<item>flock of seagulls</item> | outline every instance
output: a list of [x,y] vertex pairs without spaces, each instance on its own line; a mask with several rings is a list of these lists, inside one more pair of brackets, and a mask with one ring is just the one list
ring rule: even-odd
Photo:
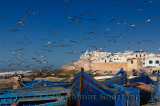
[[89,15],[90,14],[86,12],[87,13],[82,13],[76,16],[66,16],[66,18],[70,21],[67,23],[72,24],[84,23],[83,22],[84,20],[91,21],[99,21],[97,19],[87,18],[83,17]]
[[[130,23],[122,19],[120,19],[116,17],[110,17],[106,19],[105,24],[106,28],[101,32],[97,31],[99,28],[96,26],[91,26],[89,27],[89,31],[83,32],[82,31],[83,38],[78,40],[74,40],[72,36],[64,36],[63,37],[64,33],[54,31],[51,29],[44,29],[39,32],[44,33],[55,35],[54,37],[58,37],[60,39],[56,40],[52,41],[53,40],[46,38],[48,37],[41,37],[34,39],[42,43],[42,45],[40,49],[34,51],[34,55],[31,57],[27,57],[25,52],[26,52],[29,47],[33,45],[31,44],[36,41],[34,41],[30,40],[28,36],[26,35],[21,34],[15,37],[20,41],[14,43],[16,44],[16,48],[12,50],[8,50],[8,52],[14,57],[9,60],[0,60],[0,63],[4,63],[8,64],[9,67],[15,67],[30,68],[34,66],[37,68],[45,68],[50,69],[54,67],[54,65],[50,64],[45,58],[48,53],[54,54],[54,48],[62,48],[73,47],[76,45],[80,45],[83,43],[90,42],[90,44],[86,46],[91,49],[97,49],[101,50],[106,48],[110,46],[113,43],[117,43],[120,39],[125,40],[127,44],[142,44],[143,42],[148,43],[160,43],[160,41],[151,40],[135,41],[127,41],[127,36],[128,38],[127,32],[134,30],[135,30],[138,25],[133,23]],[[78,15],[70,16],[65,15],[64,18],[67,22],[65,23],[70,24],[75,24],[77,25],[82,23],[89,22],[93,23],[94,22],[98,22],[98,19],[94,18],[89,18],[87,17],[91,14],[88,12],[84,12]],[[36,15],[41,13],[41,9],[37,11],[25,12],[26,15],[21,18],[16,20],[16,24],[24,26],[28,24],[27,21],[28,18],[32,18],[32,16],[36,16]],[[77,50],[79,51],[70,51],[64,52],[65,54],[74,55],[79,55],[84,53],[84,51]],[[160,16],[155,16],[148,19],[146,19],[142,22],[146,24],[151,22],[155,18],[160,18]],[[144,10],[142,6],[134,5],[130,5],[134,8],[139,11],[140,11]],[[13,29],[9,29],[8,32],[11,33],[19,32],[22,30],[20,29],[15,28]],[[7,42],[8,41],[0,40],[0,49],[6,48],[3,46],[5,42],[6,44]],[[103,42],[99,42],[95,41],[97,38],[97,36],[103,38],[107,44]],[[121,6],[120,4],[114,4],[109,7],[113,8],[117,8]],[[153,4],[153,1],[149,0],[145,0],[144,3],[148,3]],[[72,3],[71,1],[67,0],[59,0],[66,3]],[[4,16],[0,16],[0,18],[4,18]],[[39,22],[39,20],[35,20],[35,22]],[[84,28],[80,26],[76,28]],[[116,33],[120,31],[119,35]],[[117,10],[113,12],[119,12]],[[133,2],[136,0],[132,0]],[[111,26],[115,26],[114,28]]]

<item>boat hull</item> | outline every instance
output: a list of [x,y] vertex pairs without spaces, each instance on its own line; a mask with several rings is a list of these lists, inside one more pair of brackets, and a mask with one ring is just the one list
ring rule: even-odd
[[104,81],[101,82],[104,84],[109,84],[107,83],[115,84],[119,84],[124,85],[122,84],[127,84],[127,76],[126,72],[122,69],[120,71],[111,78],[109,78]]
[[73,79],[71,93],[71,99],[70,106],[115,106],[115,95],[116,93],[114,91],[103,84],[95,80],[88,75],[83,71],[80,73]]

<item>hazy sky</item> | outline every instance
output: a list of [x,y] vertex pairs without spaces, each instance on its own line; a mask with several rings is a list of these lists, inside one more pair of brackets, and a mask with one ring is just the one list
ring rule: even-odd
[[56,68],[60,68],[64,64],[69,64],[69,62],[77,60],[79,58],[83,51],[96,49],[95,48],[109,52],[114,52],[128,50],[134,50],[132,51],[143,49],[156,53],[160,47],[160,43],[157,41],[160,41],[160,1],[158,0],[5,0],[1,0],[0,5],[0,69],[28,69],[48,67]]

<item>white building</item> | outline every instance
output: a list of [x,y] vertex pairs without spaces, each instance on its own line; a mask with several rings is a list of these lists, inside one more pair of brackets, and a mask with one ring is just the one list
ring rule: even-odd
[[[99,63],[103,63],[116,62],[114,63],[119,62],[127,62],[127,58],[131,57],[138,58],[142,58],[143,66],[144,67],[155,67],[160,66],[160,54],[157,54],[150,53],[146,50],[135,51],[135,53],[132,52],[134,51],[125,51],[124,53],[120,52],[114,53],[113,54],[109,52],[94,50],[93,50],[89,52],[87,50],[82,56],[81,54],[79,62],[86,62]],[[160,49],[159,52],[160,53]]]
[[160,57],[156,56],[150,56],[152,57],[147,57],[145,61],[143,63],[143,67],[155,67],[160,66]]
[[135,51],[135,54],[134,52],[133,56],[141,58],[145,58],[146,56],[150,54],[147,50],[142,50],[138,51]]
[[115,56],[111,58],[111,62],[126,62],[127,60],[125,56]]
[[102,63],[106,63],[110,61],[110,59],[111,53],[105,52],[103,51],[93,50],[90,52],[86,51],[86,53],[84,53],[84,54],[80,56],[80,60],[78,61],[82,62],[86,62],[99,63],[97,62]]
[[133,56],[133,51],[125,51],[124,53],[118,52],[119,53],[114,53],[111,58],[111,62],[126,62],[127,61],[127,57]]

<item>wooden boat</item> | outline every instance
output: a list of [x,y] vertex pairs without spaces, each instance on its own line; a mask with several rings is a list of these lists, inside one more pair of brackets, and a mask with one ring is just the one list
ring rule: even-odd
[[[130,84],[129,86],[134,87],[140,89],[140,104],[142,105],[146,104],[150,102],[152,102],[157,98],[155,96],[158,94],[159,90],[159,86],[157,85],[160,85],[156,82],[151,82],[151,84],[148,84],[142,83],[144,82],[146,82],[142,79],[139,81],[143,81],[143,82],[138,82]],[[147,80],[146,83],[148,83],[148,82]],[[145,77],[148,78],[146,80],[149,78]]]
[[140,89],[140,103],[141,105],[146,104],[151,100],[151,89],[150,85],[144,84],[146,83],[138,82],[130,85],[132,86]]
[[141,75],[143,76],[139,76],[128,80],[129,81],[129,85],[130,84],[138,82],[141,82],[147,84],[153,83],[154,81],[147,75]]
[[34,81],[19,81],[19,82],[22,88],[23,87],[44,87],[49,86],[58,87],[62,87],[66,88],[71,87],[71,82],[67,81],[48,81],[40,80],[36,80]]
[[112,77],[107,79],[101,82],[104,84],[110,83],[117,84],[127,84],[127,74],[126,73],[122,68],[119,72]]
[[[48,87],[44,88],[35,88],[25,89],[11,90],[5,93],[0,95],[0,106],[6,105],[5,106],[11,105],[24,106],[36,106],[38,105],[50,103],[51,104],[61,104],[60,100],[67,100],[67,99],[69,96],[70,91],[69,89],[59,88],[56,89],[52,87],[53,88],[49,88]],[[65,102],[66,104],[67,102],[67,101]],[[62,102],[64,103],[64,101]]]
[[[130,99],[125,99],[130,96],[130,93],[128,92],[129,90],[124,90],[120,89],[117,90],[118,86],[117,88],[116,86],[111,88],[106,86],[103,84],[95,80],[84,72],[84,71],[83,67],[81,71],[73,80],[72,83],[71,96],[69,104],[71,106],[120,106],[120,103],[122,106],[126,106],[127,103],[130,103]],[[137,106],[139,106],[139,99],[134,99],[136,100],[132,100],[132,102],[137,103]],[[139,90],[138,92],[133,93],[139,95]],[[130,90],[131,91],[134,91],[135,89]],[[137,95],[136,97],[138,97]],[[137,88],[136,90],[137,91]]]
[[67,101],[65,100],[57,100],[56,102],[46,103],[39,105],[37,106],[67,106]]

